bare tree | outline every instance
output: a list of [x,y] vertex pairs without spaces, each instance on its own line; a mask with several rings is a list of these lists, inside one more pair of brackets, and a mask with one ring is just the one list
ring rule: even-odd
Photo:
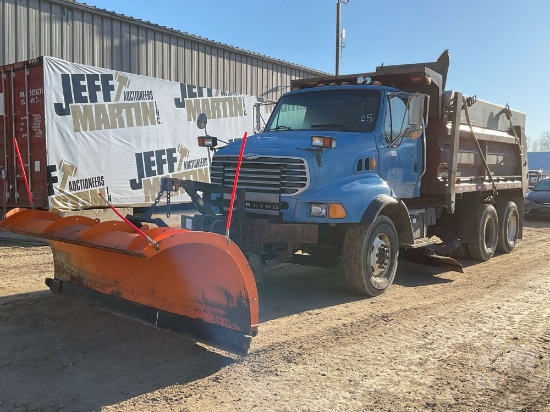
[[550,131],[546,131],[544,132],[543,132],[538,140],[538,151],[545,152],[550,152]]
[[527,140],[526,138],[527,144],[527,151],[530,152],[538,152],[539,150],[539,141],[538,139],[527,136]]

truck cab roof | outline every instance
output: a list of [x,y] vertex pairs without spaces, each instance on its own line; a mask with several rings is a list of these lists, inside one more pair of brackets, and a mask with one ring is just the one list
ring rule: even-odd
[[[376,72],[355,74],[336,76],[327,76],[323,77],[291,80],[291,87],[293,91],[317,88],[325,90],[328,87],[377,87],[381,90],[394,89],[411,93],[416,92],[428,95],[430,96],[430,116],[442,117],[442,111],[443,76],[426,66],[430,63],[423,63],[418,65],[388,66],[384,66],[378,67]],[[371,83],[367,85],[359,83],[360,79],[370,78]]]

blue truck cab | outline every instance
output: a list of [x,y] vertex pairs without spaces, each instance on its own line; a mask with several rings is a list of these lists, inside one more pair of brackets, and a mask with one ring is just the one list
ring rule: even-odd
[[303,159],[309,168],[307,186],[302,187],[298,194],[287,196],[288,207],[280,212],[284,221],[325,223],[360,223],[369,205],[377,197],[383,195],[395,198],[407,198],[418,197],[422,167],[422,142],[418,133],[412,139],[409,132],[408,94],[393,88],[371,85],[345,85],[310,88],[294,91],[281,97],[263,133],[253,136],[248,143],[248,150],[272,149],[276,152]]
[[[250,213],[279,214],[283,222],[293,222],[327,224],[360,223],[365,217],[368,208],[376,199],[384,196],[398,199],[419,197],[420,193],[420,180],[423,169],[422,117],[418,118],[416,127],[411,127],[408,108],[417,97],[415,104],[423,104],[425,95],[411,95],[397,89],[378,85],[363,84],[309,88],[289,92],[280,98],[263,132],[250,137],[246,144],[242,174],[239,179],[241,186],[256,194],[249,197],[246,205]],[[212,182],[222,183],[222,171],[220,164],[224,159],[238,156],[240,144],[233,144],[220,149],[213,158]],[[272,170],[265,169],[266,177],[258,167],[260,157],[275,157],[283,155],[295,165],[276,165],[283,175],[271,180],[268,175]],[[249,173],[248,164],[256,165]],[[272,194],[268,190],[271,184],[274,189]]]
[[[510,251],[521,236],[522,216],[520,203],[524,190],[521,143],[524,138],[521,117],[517,128],[511,123],[518,120],[518,113],[509,111],[511,125],[491,127],[485,118],[476,114],[492,106],[456,92],[444,92],[448,62],[380,67],[368,74],[294,80],[291,85],[293,90],[281,96],[262,131],[247,138],[237,186],[241,194],[230,235],[247,257],[258,280],[266,269],[283,262],[332,267],[341,261],[349,288],[356,293],[375,296],[385,291],[394,280],[399,255],[424,263],[460,271],[463,267],[449,255],[456,249],[461,256],[487,261],[496,250]],[[206,190],[207,207],[194,219],[183,218],[185,227],[222,233],[222,222],[228,211],[229,188],[233,185],[241,143],[236,142],[215,150],[211,166],[211,187]]]

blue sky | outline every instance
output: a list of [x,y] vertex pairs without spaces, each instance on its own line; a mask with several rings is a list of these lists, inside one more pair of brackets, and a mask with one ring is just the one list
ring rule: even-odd
[[[529,138],[536,139],[545,131],[550,131],[550,106],[547,102],[550,95],[550,0],[349,0],[348,5],[342,5],[342,26],[346,31],[345,46],[340,66],[340,74],[373,71],[377,65],[434,61],[444,49],[450,49],[451,63],[447,87],[498,104],[509,103],[512,108],[527,113],[526,133]],[[87,4],[106,9],[283,60],[320,70],[333,73],[335,68],[335,40],[336,0],[155,0],[86,0]]]

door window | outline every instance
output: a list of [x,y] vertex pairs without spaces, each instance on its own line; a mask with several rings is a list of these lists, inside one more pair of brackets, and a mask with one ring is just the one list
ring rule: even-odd
[[385,120],[385,135],[386,141],[391,142],[395,141],[400,136],[402,132],[407,126],[408,119],[407,112],[407,95],[393,95],[388,100],[388,105]]

